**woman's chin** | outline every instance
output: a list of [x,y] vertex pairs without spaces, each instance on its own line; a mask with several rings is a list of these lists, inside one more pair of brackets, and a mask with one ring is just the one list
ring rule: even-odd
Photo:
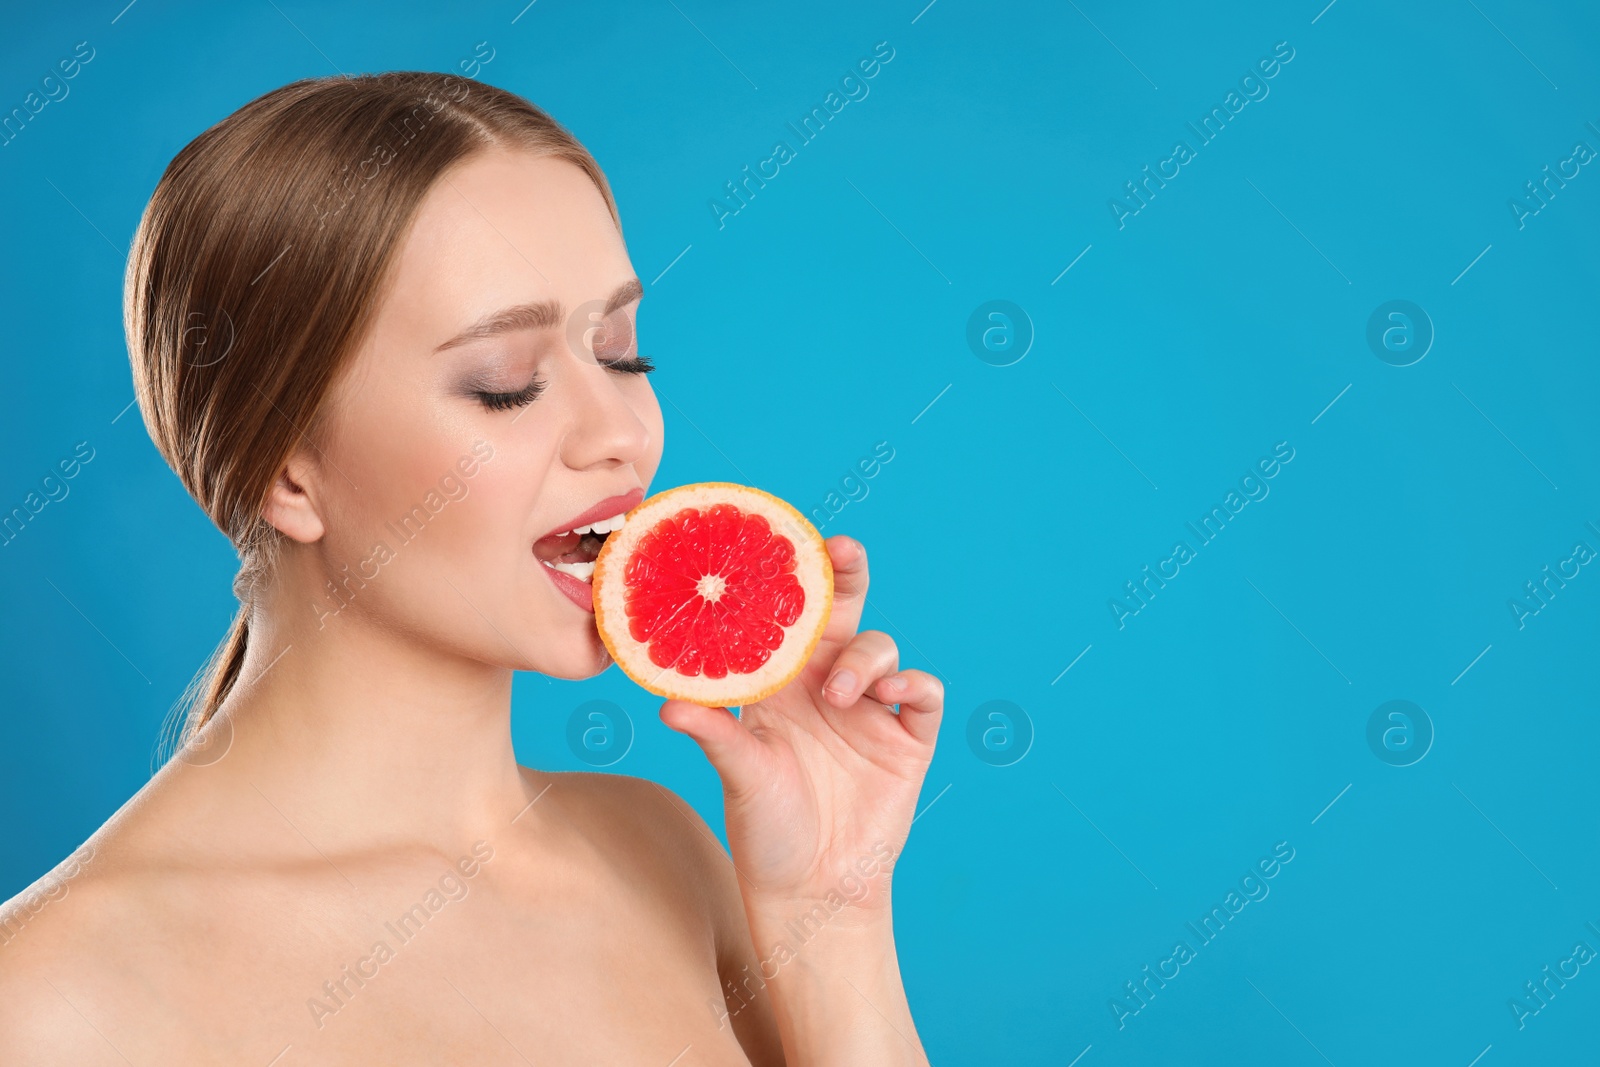
[[591,621],[583,634],[564,636],[562,640],[545,643],[538,672],[549,677],[575,681],[590,678],[602,673],[614,662]]

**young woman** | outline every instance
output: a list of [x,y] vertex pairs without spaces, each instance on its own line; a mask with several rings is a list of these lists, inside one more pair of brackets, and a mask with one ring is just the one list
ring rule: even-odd
[[300,81],[261,96],[194,140],[168,166],[140,223],[126,279],[126,327],[140,409],[154,441],[191,494],[240,551],[239,613],[190,710],[182,749],[70,861],[0,911],[0,1061],[7,1064],[360,1063],[725,1065],[926,1064],[902,987],[893,943],[889,883],[935,743],[943,699],[939,680],[898,666],[895,643],[881,631],[856,632],[868,585],[865,549],[842,535],[828,540],[838,593],[821,645],[792,685],[739,713],[667,700],[661,720],[697,741],[723,781],[730,858],[694,810],[656,783],[614,774],[554,773],[517,766],[508,729],[513,670],[584,679],[609,665],[589,604],[551,569],[575,560],[560,532],[627,510],[647,492],[663,451],[663,422],[633,330],[640,295],[608,184],[592,157],[550,117],[514,94],[447,75],[401,72]]

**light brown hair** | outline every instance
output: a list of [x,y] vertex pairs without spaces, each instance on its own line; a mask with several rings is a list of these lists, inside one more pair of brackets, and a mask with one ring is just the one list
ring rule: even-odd
[[546,113],[514,93],[449,74],[399,71],[300,80],[257,97],[194,139],[173,158],[154,190],[133,240],[125,281],[124,320],[136,395],[150,437],[184,486],[237,549],[241,566],[233,587],[240,604],[228,634],[181,699],[184,742],[209,720],[237,680],[247,647],[252,591],[270,571],[282,535],[260,516],[267,493],[297,446],[318,441],[325,397],[371,325],[393,262],[417,207],[447,168],[496,145],[569,160],[595,181],[620,232],[621,223],[607,180],[588,150]]

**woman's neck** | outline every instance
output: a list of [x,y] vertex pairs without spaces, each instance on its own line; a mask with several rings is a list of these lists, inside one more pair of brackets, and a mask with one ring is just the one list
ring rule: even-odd
[[218,710],[218,727],[232,729],[227,753],[214,765],[237,789],[258,791],[323,851],[362,851],[387,845],[456,847],[460,839],[500,830],[527,804],[527,788],[517,766],[510,733],[511,671],[455,654],[417,635],[386,630],[355,609],[329,620],[280,609],[283,598],[265,594],[254,606],[245,658],[236,683]]

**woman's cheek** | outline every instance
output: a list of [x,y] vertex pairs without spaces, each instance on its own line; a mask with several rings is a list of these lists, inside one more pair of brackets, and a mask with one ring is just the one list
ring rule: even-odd
[[658,470],[664,450],[664,420],[659,401],[652,387],[647,381],[643,383],[643,397],[635,406],[636,415],[650,431],[650,445],[645,456],[639,462],[639,475],[644,486],[648,488]]
[[503,436],[499,441],[480,440],[475,452],[458,468],[459,500],[449,505],[457,510],[460,541],[464,544],[482,544],[486,547],[502,542],[521,542],[532,536],[529,526],[543,478],[520,450],[508,447]]

